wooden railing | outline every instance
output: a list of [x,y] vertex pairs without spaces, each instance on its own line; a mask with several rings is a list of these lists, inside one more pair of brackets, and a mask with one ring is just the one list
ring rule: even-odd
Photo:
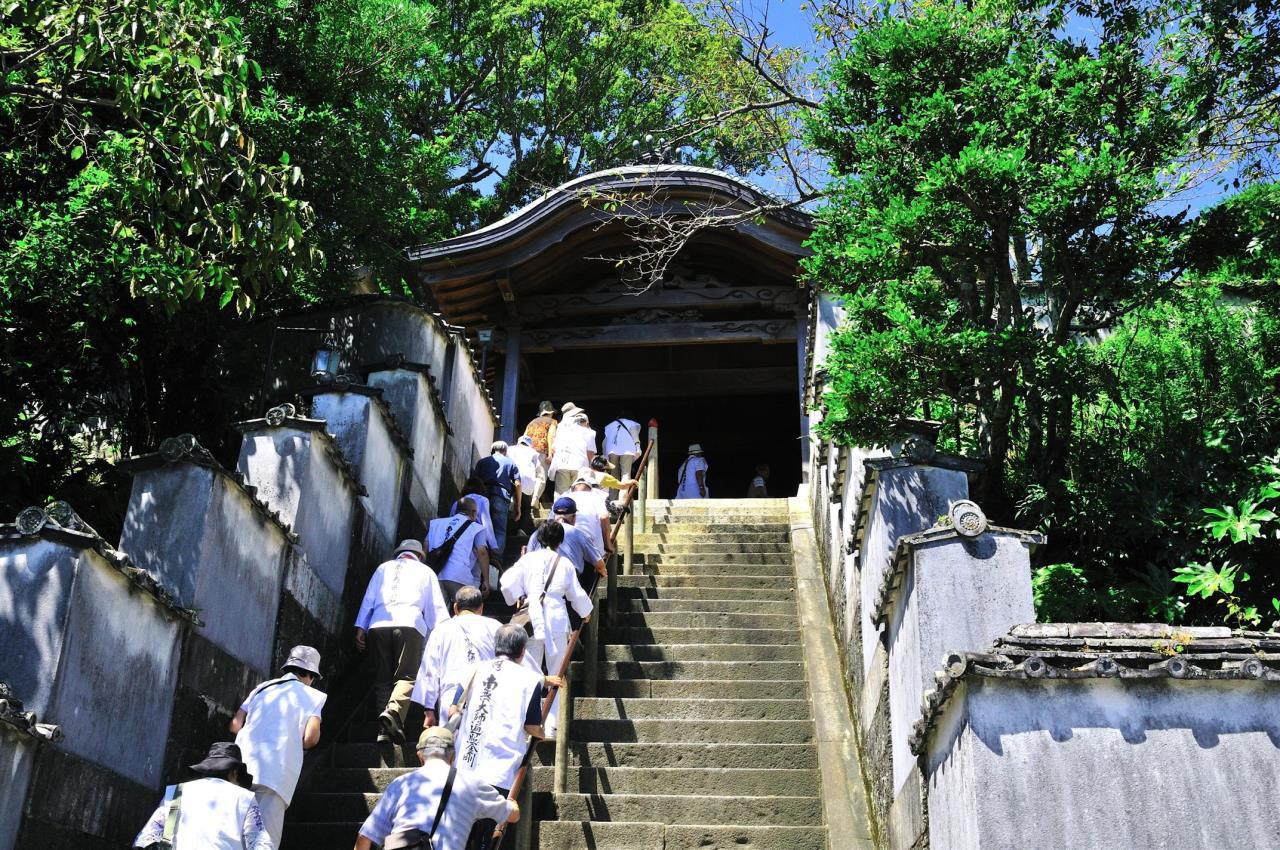
[[[563,793],[567,790],[572,660],[579,641],[584,644],[583,689],[586,696],[594,696],[597,688],[599,657],[599,633],[601,614],[599,574],[594,572],[589,594],[593,603],[592,615],[571,632],[564,657],[556,677],[562,684],[550,685],[542,706],[542,723],[545,727],[557,692],[564,691],[558,707],[554,778],[554,792]],[[631,475],[639,486],[627,490],[619,521],[611,530],[609,538],[609,553],[606,560],[607,572],[603,619],[612,622],[616,614],[619,533],[623,531],[623,573],[630,574],[634,558],[634,506],[638,492],[643,506],[650,459],[655,448],[657,420],[650,422],[650,441]],[[522,763],[509,792],[508,799],[521,802],[521,816],[517,836],[517,847],[521,850],[530,846],[532,831],[531,793],[525,793],[528,770],[538,741],[531,736]],[[500,847],[507,824],[499,822],[493,836],[493,847]]]

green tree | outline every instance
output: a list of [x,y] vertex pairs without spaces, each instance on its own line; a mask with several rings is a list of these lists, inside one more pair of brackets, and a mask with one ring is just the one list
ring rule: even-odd
[[244,36],[216,2],[136,0],[81,5],[34,0],[6,5],[0,44],[0,361],[1,466],[5,471],[3,501],[9,509],[51,492],[53,483],[102,475],[104,452],[145,446],[162,406],[189,392],[181,382],[161,383],[168,343],[161,332],[186,303],[243,312],[256,298],[297,278],[311,257],[305,235],[311,213],[295,193],[303,175],[296,169],[258,156],[254,139],[244,130],[250,82],[261,70],[246,54]]
[[929,4],[892,15],[888,9],[853,33],[844,57],[828,74],[829,95],[811,125],[812,140],[830,156],[839,177],[820,216],[807,273],[845,295],[849,322],[835,340],[823,430],[842,439],[868,443],[888,441],[896,419],[930,408],[947,416],[952,440],[975,451],[988,465],[978,494],[997,516],[1010,517],[1015,487],[1008,468],[1012,455],[1029,483],[1065,480],[1079,395],[1088,382],[1088,351],[1075,343],[1169,286],[1182,216],[1158,211],[1195,134],[1194,110],[1179,97],[1185,80],[1177,67],[1148,61],[1155,45],[1152,21],[1128,4],[1079,5],[1098,37],[1088,40],[1067,34],[1059,9],[980,1],[969,6]]

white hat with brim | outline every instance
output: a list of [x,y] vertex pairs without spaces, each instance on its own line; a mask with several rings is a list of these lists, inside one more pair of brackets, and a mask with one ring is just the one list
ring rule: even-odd
[[703,454],[703,449],[699,443],[694,443],[689,445],[688,450],[688,454]]

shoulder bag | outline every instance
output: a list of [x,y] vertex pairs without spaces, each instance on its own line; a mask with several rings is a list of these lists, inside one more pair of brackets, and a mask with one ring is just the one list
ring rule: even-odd
[[447,563],[459,538],[474,521],[468,518],[454,533],[439,546],[427,552],[423,562],[435,572],[439,574]]
[[430,832],[425,833],[421,830],[415,829],[408,830],[388,835],[383,845],[383,850],[434,850],[434,836],[440,824],[443,814],[448,803],[457,773],[457,769],[451,765],[447,778]]

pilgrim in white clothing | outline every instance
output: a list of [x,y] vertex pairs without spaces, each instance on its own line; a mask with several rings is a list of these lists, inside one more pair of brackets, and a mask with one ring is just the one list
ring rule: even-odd
[[[528,747],[530,727],[538,727],[541,720],[541,703],[544,687],[543,678],[505,655],[500,655],[495,659],[478,665],[458,730],[456,764],[461,772],[473,774],[475,778],[505,792],[511,788]],[[524,630],[516,626],[503,626],[504,630],[515,630],[524,638]]]
[[618,477],[624,479],[629,477],[633,463],[641,452],[640,438],[642,425],[624,414],[605,426],[603,441],[603,451],[610,463],[617,467]]
[[[540,592],[541,586],[533,587],[526,568],[530,563],[525,555],[502,573],[499,586],[507,605],[519,606],[520,600],[536,592]],[[521,663],[532,672],[543,675],[544,671],[542,641],[528,638]],[[537,537],[536,533],[531,542],[536,542]]]
[[[301,770],[304,750],[308,745],[308,729],[314,717],[317,734],[326,694],[305,684],[294,671],[302,671],[304,675],[318,675],[319,654],[314,648],[298,646],[292,650],[284,668],[290,671],[281,677],[261,683],[245,698],[232,722],[232,728],[248,769],[255,779],[253,785],[267,830],[274,844],[279,844],[283,826],[284,811],[291,801]],[[318,738],[316,733],[310,743],[312,747]]]
[[[699,444],[692,444],[689,448],[689,455],[679,468],[677,475],[677,499],[709,498],[709,487],[707,483],[707,477],[709,466],[706,460],[702,455],[702,450]],[[698,479],[701,472],[701,480]]]
[[554,498],[559,498],[568,490],[580,469],[588,465],[596,453],[596,433],[588,427],[586,415],[579,410],[571,416],[566,414],[565,421],[558,427],[550,464],[550,472],[554,475],[555,487]]
[[475,664],[495,658],[494,640],[501,623],[478,612],[483,608],[483,598],[473,587],[460,590],[457,599],[458,615],[433,629],[427,643],[412,691],[412,700],[435,714],[434,722],[444,722],[439,713],[440,703],[450,704],[456,702],[461,689],[465,688]]
[[205,777],[166,787],[164,797],[134,841],[133,847],[146,848],[160,843],[179,848],[196,847],[212,850],[273,850],[273,843],[267,831],[254,792],[247,787],[251,778],[235,744],[220,741],[212,746],[206,759],[191,768]]
[[[273,850],[274,846],[267,832],[253,791],[218,778],[204,778],[166,787],[164,798],[134,841],[133,847],[144,848],[169,840],[173,847],[194,846],[209,850]],[[179,789],[178,804],[179,814],[170,839],[165,838],[166,819]]]
[[605,492],[594,488],[589,482],[576,484],[568,496],[574,500],[577,509],[574,525],[588,535],[596,551],[607,554],[608,550],[606,539],[609,516]]
[[[549,675],[558,675],[567,653],[569,636],[572,630],[566,603],[571,604],[576,614],[585,619],[592,613],[593,605],[569,564],[552,549],[548,548],[524,556],[531,562],[525,566],[526,583],[535,589],[529,597],[529,613],[534,632],[532,640],[542,642],[544,668]],[[548,739],[556,735],[558,691],[545,724]]]
[[379,741],[398,741],[402,739],[415,676],[422,659],[424,640],[437,624],[448,620],[449,612],[435,571],[420,561],[424,554],[422,544],[414,539],[401,541],[394,559],[381,564],[374,573],[362,601],[355,624],[357,646],[362,650],[368,646],[372,651],[375,665],[374,694],[376,703],[381,707]]
[[[423,732],[418,745],[422,767],[394,779],[360,828],[356,848],[362,850],[372,844],[386,845],[388,836],[414,830],[429,834],[433,850],[464,850],[473,825],[477,819],[506,821],[518,812],[518,807],[489,784],[468,773],[454,769],[454,737],[447,729],[434,727]],[[441,799],[452,775],[448,799]]]

